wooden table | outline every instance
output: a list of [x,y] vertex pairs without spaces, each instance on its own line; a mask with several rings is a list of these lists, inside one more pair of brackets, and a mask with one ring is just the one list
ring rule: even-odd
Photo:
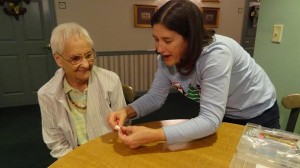
[[[117,132],[108,133],[85,144],[75,149],[63,157],[59,159],[50,166],[50,168],[96,168],[94,167],[109,168],[115,167],[126,168],[128,167],[135,168],[151,167],[156,168],[173,168],[177,167],[181,168],[194,167],[222,168],[220,167],[228,168],[234,153],[236,152],[236,147],[245,126],[227,123],[222,123],[222,124],[216,133],[210,136],[184,144],[169,145],[165,142],[159,142],[151,144],[148,144],[137,149],[132,149],[122,143],[118,138]],[[142,124],[141,125],[147,126],[153,128],[159,128],[166,125],[170,125],[185,121],[183,120],[166,120],[164,121],[159,121]]]

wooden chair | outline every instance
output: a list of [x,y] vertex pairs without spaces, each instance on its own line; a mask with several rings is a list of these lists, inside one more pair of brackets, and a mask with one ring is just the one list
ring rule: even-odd
[[297,121],[300,110],[300,94],[291,94],[282,98],[281,102],[284,107],[291,110],[287,124],[286,129],[286,131],[293,132],[295,132],[294,131]]
[[130,86],[126,85],[122,85],[123,91],[124,96],[127,104],[128,104],[134,101],[135,97],[135,93],[134,89]]

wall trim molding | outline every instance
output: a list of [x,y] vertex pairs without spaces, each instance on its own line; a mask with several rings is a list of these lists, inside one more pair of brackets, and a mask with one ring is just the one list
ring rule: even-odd
[[128,55],[137,55],[152,54],[156,54],[155,50],[134,50],[130,51],[96,51],[96,55],[99,56],[113,56]]

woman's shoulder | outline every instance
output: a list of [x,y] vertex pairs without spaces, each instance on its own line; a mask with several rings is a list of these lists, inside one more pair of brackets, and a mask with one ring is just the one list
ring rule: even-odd
[[212,44],[219,45],[232,46],[230,47],[235,46],[241,47],[240,46],[240,44],[234,39],[230,37],[218,34],[217,33],[214,37],[215,40],[214,41]]
[[236,48],[240,48],[241,46],[233,39],[229,37],[217,34],[216,33],[213,37],[213,42],[209,45],[204,47],[203,50],[202,55],[204,55],[208,53],[210,53],[214,51],[219,50],[227,51],[234,50]]
[[38,93],[49,93],[53,94],[57,93],[57,90],[59,90],[63,80],[65,73],[63,69],[61,68],[59,68],[55,73],[53,77],[38,90]]
[[93,72],[98,76],[113,78],[117,78],[117,79],[119,78],[118,74],[112,71],[102,68],[95,66],[93,66]]

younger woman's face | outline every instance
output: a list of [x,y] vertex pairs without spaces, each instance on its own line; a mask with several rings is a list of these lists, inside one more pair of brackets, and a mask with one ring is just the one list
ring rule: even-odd
[[167,29],[164,25],[160,24],[157,24],[153,25],[153,35],[155,42],[155,46],[158,53],[162,56],[163,60],[167,66],[172,66],[178,64],[183,56],[187,47],[187,42],[185,38],[181,35],[174,31]]

